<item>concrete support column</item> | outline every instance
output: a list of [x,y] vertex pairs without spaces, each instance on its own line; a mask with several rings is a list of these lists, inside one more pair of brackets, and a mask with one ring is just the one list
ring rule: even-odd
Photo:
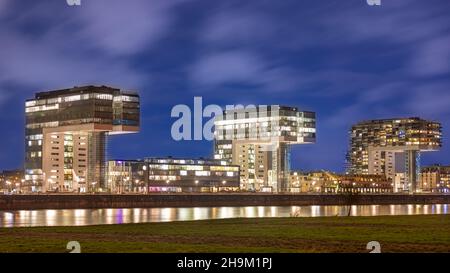
[[409,150],[405,152],[405,184],[404,189],[409,191],[410,193],[414,193],[417,191],[418,179],[418,174],[420,171],[420,152],[415,150]]
[[106,188],[106,132],[90,132],[88,138],[88,164],[87,183],[87,187],[91,192],[96,190],[100,188]]
[[289,183],[290,161],[290,145],[286,143],[281,142],[278,146],[277,153],[276,151],[277,157],[277,167],[278,191],[281,192],[288,192],[289,188]]

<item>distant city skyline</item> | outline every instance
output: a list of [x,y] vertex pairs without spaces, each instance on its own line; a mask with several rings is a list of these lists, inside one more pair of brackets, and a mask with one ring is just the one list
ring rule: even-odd
[[111,158],[135,159],[150,156],[199,157],[213,157],[213,141],[174,141],[171,137],[171,125],[177,119],[169,117],[172,107],[180,103],[193,107],[194,96],[202,96],[204,104],[245,104],[287,105],[317,113],[317,140],[315,145],[301,145],[292,149],[292,169],[343,171],[351,126],[359,121],[395,117],[416,117],[442,122],[443,145],[441,151],[422,155],[422,165],[450,163],[450,146],[446,141],[450,131],[450,64],[450,31],[448,15],[450,2],[445,0],[419,1],[384,1],[380,7],[373,7],[360,0],[311,2],[307,1],[181,1],[118,1],[84,1],[80,7],[70,7],[63,1],[24,1],[2,0],[0,6],[0,119],[3,128],[0,145],[0,170],[22,168],[24,163],[24,102],[36,92],[89,84],[110,86],[139,92],[141,99],[141,132],[124,138],[112,136],[107,156]]

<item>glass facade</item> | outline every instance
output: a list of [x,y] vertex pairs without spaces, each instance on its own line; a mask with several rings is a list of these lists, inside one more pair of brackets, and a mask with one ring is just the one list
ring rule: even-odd
[[240,109],[224,111],[223,115],[216,117],[215,124],[215,136],[217,141],[226,140],[238,140],[242,139],[260,141],[270,141],[274,139],[285,142],[298,143],[315,143],[316,126],[315,123],[316,121],[314,112],[299,111],[296,107],[291,107],[272,105],[274,106],[262,106]]
[[241,189],[251,191],[270,191],[283,192],[288,191],[288,179],[290,164],[290,145],[299,144],[315,143],[316,135],[316,121],[314,112],[300,111],[294,107],[274,105],[270,106],[262,106],[224,111],[222,116],[216,117],[215,124],[215,159],[225,160],[231,164],[235,164],[241,166]]
[[203,192],[226,191],[234,191],[239,189],[239,166],[229,165],[225,161],[206,159],[186,159],[164,158],[148,158],[144,160],[114,160],[108,161],[108,187],[113,193],[136,192]]
[[415,191],[415,188],[420,170],[420,152],[438,150],[441,146],[441,140],[442,136],[440,123],[421,119],[416,117],[412,118],[390,119],[364,121],[354,125],[350,131],[350,148],[348,154],[348,172],[354,174],[383,174],[394,182],[397,173],[404,173],[404,180],[400,186],[396,186],[396,191],[404,190]]
[[306,172],[304,173],[297,171],[290,173],[291,192],[304,193],[312,192],[321,193],[340,193],[338,194],[349,193],[376,194],[383,193],[393,193],[393,186],[392,182],[388,181],[384,175],[346,175],[334,173],[326,171]]
[[25,188],[29,191],[87,191],[100,190],[105,187],[105,161],[106,139],[107,135],[138,131],[140,123],[140,111],[139,98],[137,94],[105,86],[85,86],[67,89],[36,93],[35,98],[26,101],[25,106],[26,121],[25,130]]

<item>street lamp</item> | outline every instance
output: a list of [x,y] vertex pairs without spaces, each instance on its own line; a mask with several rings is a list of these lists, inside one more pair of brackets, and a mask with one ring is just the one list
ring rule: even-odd
[[129,185],[130,178],[128,175],[125,179],[126,183],[126,185],[122,185],[121,193],[125,192],[125,190]]
[[7,180],[6,183],[8,186],[8,192],[12,191],[11,190],[10,188],[11,186],[11,182]]
[[149,191],[149,174],[147,170],[147,166],[144,162],[144,165],[142,167],[144,178],[145,189],[145,193],[148,193]]
[[48,183],[50,184],[50,190],[53,191],[54,190],[53,186],[54,188],[53,181],[50,177],[49,179],[48,177],[47,182]]
[[140,180],[139,179],[135,179],[134,183],[135,181],[135,185],[134,190],[136,192],[139,192],[140,186]]

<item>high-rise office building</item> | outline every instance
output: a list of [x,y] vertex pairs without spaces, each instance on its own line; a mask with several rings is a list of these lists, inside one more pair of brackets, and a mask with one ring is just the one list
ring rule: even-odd
[[384,175],[394,183],[394,191],[404,191],[415,192],[418,180],[420,169],[420,152],[431,151],[437,151],[441,146],[441,127],[440,123],[414,117],[410,118],[388,119],[364,121],[357,124],[352,127],[350,133],[350,148],[348,156],[350,162],[348,172],[352,174],[379,174]]
[[124,92],[119,89],[103,86],[85,86],[66,89],[36,93],[34,99],[27,100],[25,106],[26,117],[25,140],[25,183],[24,188],[28,191],[80,191],[80,192],[101,190],[106,186],[105,173],[106,164],[105,157],[107,135],[114,134],[133,133],[139,131],[140,119],[140,106],[138,94],[131,92]]
[[298,108],[274,105],[275,106],[262,106],[225,110],[221,116],[217,116],[215,120],[215,159],[226,159],[230,164],[239,165],[241,173],[241,188],[245,190],[284,192],[288,191],[289,183],[290,155],[290,145],[297,144],[314,143],[316,136],[316,121],[314,112],[299,111]]

